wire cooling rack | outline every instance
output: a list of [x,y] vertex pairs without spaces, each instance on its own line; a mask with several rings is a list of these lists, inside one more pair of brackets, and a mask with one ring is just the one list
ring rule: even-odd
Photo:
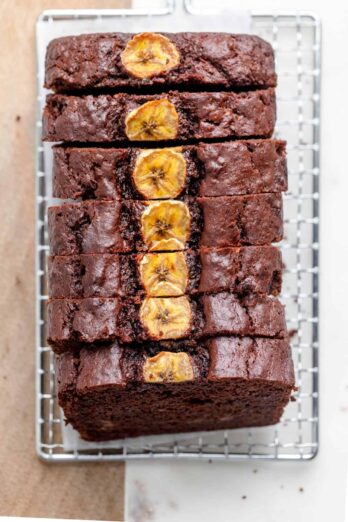
[[192,1],[177,6],[171,1],[151,11],[133,10],[72,10],[46,11],[40,16],[37,27],[38,66],[37,158],[37,391],[36,426],[38,455],[46,461],[105,461],[138,458],[170,457],[235,459],[304,460],[314,458],[318,449],[318,350],[319,188],[320,116],[320,21],[316,15],[306,12],[252,12],[249,18],[251,32],[259,35],[272,43],[275,51],[278,76],[277,102],[278,116],[275,136],[288,141],[289,192],[284,196],[285,224],[285,238],[281,245],[285,266],[282,300],[286,305],[288,326],[292,334],[292,348],[298,388],[295,402],[289,403],[281,422],[275,427],[235,430],[194,435],[144,438],[103,445],[82,443],[75,433],[69,446],[63,439],[64,425],[56,397],[53,356],[46,342],[46,317],[47,283],[46,264],[48,252],[46,221],[46,210],[51,201],[51,147],[41,142],[41,113],[44,102],[43,77],[43,59],[46,45],[50,38],[66,34],[119,30],[137,32],[145,30],[171,31],[207,29],[231,31],[228,14],[210,10],[208,16],[197,9]]

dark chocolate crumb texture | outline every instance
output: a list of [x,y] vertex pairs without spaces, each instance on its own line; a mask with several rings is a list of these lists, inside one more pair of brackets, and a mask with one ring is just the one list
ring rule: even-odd
[[59,403],[64,410],[66,421],[79,431],[83,439],[95,441],[108,440],[145,435],[247,427],[274,424],[278,422],[294,388],[294,371],[288,339],[218,337],[200,343],[195,350],[164,350],[151,353],[145,349],[126,349],[116,343],[96,349],[83,349],[77,354],[66,353],[56,358]]
[[188,87],[198,85],[202,87],[220,87],[225,88],[259,86],[275,86],[276,80],[273,51],[271,45],[255,35],[237,35],[222,33],[166,33],[162,34],[148,33],[137,34],[115,33],[106,33],[64,37],[53,40],[48,46],[46,57],[45,87],[58,91],[81,90],[88,90],[104,88],[128,88],[154,86]]
[[276,109],[274,88],[267,89],[242,92],[183,92],[171,91],[165,94],[151,95],[135,95],[129,94],[72,96],[56,94],[48,96],[43,115],[43,141],[84,142],[174,142],[182,143],[193,140],[227,138],[270,137],[274,129]]
[[48,211],[48,225],[50,249],[51,255],[65,255],[85,253],[124,253],[136,251],[174,251],[192,247],[219,247],[249,245],[260,245],[280,241],[283,233],[282,210],[282,199],[280,194],[262,194],[254,195],[190,199],[186,201],[168,200],[146,202],[136,201],[87,201],[50,207]]
[[69,351],[83,345],[113,341],[117,339],[126,343],[136,341],[201,338],[207,336],[225,335],[252,336],[283,338],[287,335],[283,304],[273,296],[249,296],[242,298],[230,293],[225,292],[212,295],[168,297],[146,297],[140,300],[123,298],[50,299],[48,303],[48,340],[56,352]]
[[86,254],[67,256],[53,256],[48,259],[49,298],[121,297],[136,296],[164,297],[177,296],[186,294],[215,293],[223,291],[230,291],[238,295],[257,294],[266,294],[279,295],[282,278],[282,262],[280,250],[272,246],[229,247],[218,249],[203,249],[199,251],[162,252],[133,255],[129,254]]
[[218,143],[203,143],[193,146],[153,149],[128,148],[124,149],[57,146],[53,147],[53,197],[65,199],[103,199],[110,200],[133,199],[157,199],[176,198],[182,196],[194,196],[209,197],[277,192],[287,191],[286,145],[284,141],[266,139],[264,140],[249,140]]

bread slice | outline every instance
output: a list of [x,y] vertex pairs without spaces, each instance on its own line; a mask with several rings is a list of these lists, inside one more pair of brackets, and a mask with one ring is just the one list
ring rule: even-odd
[[294,371],[288,339],[217,337],[201,343],[199,347],[183,352],[181,346],[160,347],[149,349],[143,348],[126,349],[116,343],[102,347],[82,350],[76,354],[67,353],[57,357],[58,397],[68,423],[78,430],[83,439],[94,441],[100,441],[145,435],[262,426],[278,423],[294,387]]
[[[153,149],[150,153],[138,148],[123,148],[79,147],[57,145],[53,147],[53,197],[65,199],[101,199],[110,200],[133,199],[152,199],[187,196],[213,197],[287,191],[286,145],[285,141],[266,139],[264,140],[245,140],[216,143],[206,143],[178,148]],[[160,190],[156,190],[156,181],[163,173],[165,178]],[[149,179],[149,175],[155,165],[157,169],[158,178]],[[172,169],[171,159],[175,159],[176,169]],[[162,168],[158,170],[158,163]]]
[[48,96],[43,114],[43,140],[53,142],[94,142],[101,143],[120,142],[129,144],[129,142],[156,142],[183,143],[194,140],[228,138],[271,137],[274,129],[276,112],[275,92],[273,88],[238,92],[185,92],[171,91],[165,94],[152,95],[118,94],[106,94],[79,96],[57,94]]
[[69,36],[56,39],[50,42],[47,49],[45,69],[45,87],[57,91],[95,90],[102,88],[144,88],[155,86],[162,88],[179,86],[188,88],[194,86],[227,88],[257,86],[274,86],[276,82],[273,51],[271,45],[255,35],[236,35],[224,33],[187,33],[167,33],[147,36],[149,48],[154,39],[169,39],[169,46],[174,46],[177,54],[176,66],[166,71],[161,71],[144,78],[134,76],[122,63],[122,56],[129,42],[144,46],[144,38],[140,41],[141,36],[124,33],[87,34],[77,36]]
[[287,336],[284,308],[278,299],[271,296],[251,296],[241,298],[226,292],[217,294],[192,297],[185,296],[168,298],[146,298],[141,300],[114,298],[56,299],[48,301],[48,341],[57,353],[76,349],[84,345],[91,345],[95,343],[111,342],[119,338],[124,343],[138,341],[158,341],[176,339],[197,339],[208,336],[224,335],[257,336],[283,338]]
[[260,194],[253,195],[212,198],[199,198],[182,201],[172,200],[151,202],[131,201],[87,201],[50,207],[48,211],[48,226],[50,250],[51,255],[68,255],[84,253],[119,253],[153,251],[171,251],[205,247],[219,248],[231,246],[262,245],[280,241],[283,233],[282,210],[282,199],[280,194]]
[[282,278],[282,260],[280,251],[274,246],[250,246],[248,247],[229,247],[217,249],[202,249],[198,251],[189,250],[182,252],[165,252],[142,254],[86,254],[67,256],[51,256],[48,260],[48,273],[49,297],[54,298],[119,297],[140,296],[167,297],[188,294],[216,293],[223,291],[230,291],[241,296],[250,294],[279,295]]

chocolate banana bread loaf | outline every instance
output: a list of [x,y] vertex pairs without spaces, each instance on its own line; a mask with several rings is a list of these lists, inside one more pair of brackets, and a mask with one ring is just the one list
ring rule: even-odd
[[110,94],[78,96],[73,96],[58,94],[48,96],[43,114],[43,141],[84,142],[174,142],[185,142],[193,140],[226,138],[233,137],[245,138],[250,137],[270,137],[274,129],[276,109],[275,104],[275,93],[273,88],[238,92],[181,92],[173,91],[156,95]]
[[161,199],[188,196],[210,197],[287,191],[286,144],[282,140],[261,140],[237,141],[217,143],[201,143],[197,145],[179,148],[145,149],[130,148],[126,149],[59,146],[53,147],[53,197],[68,199],[104,199],[108,200],[135,199]]
[[256,36],[217,33],[139,34],[112,33],[63,37],[50,42],[46,57],[45,86],[56,92],[48,96],[43,115],[43,141],[63,142],[53,148],[53,197],[75,201],[48,208],[48,231],[51,256],[48,261],[49,299],[47,303],[48,341],[56,355],[58,397],[67,421],[87,440],[98,441],[141,435],[261,426],[278,422],[294,387],[294,376],[283,304],[276,298],[281,288],[281,252],[270,244],[282,240],[282,192],[287,189],[287,176],[285,142],[271,139],[276,117],[274,56],[270,45]]
[[173,251],[193,247],[218,247],[249,245],[260,245],[282,240],[283,231],[282,214],[282,199],[280,194],[262,194],[254,195],[190,199],[186,201],[168,200],[147,202],[135,201],[87,201],[50,207],[48,211],[48,225],[50,249],[51,255],[66,255],[84,253],[124,253],[136,251]]
[[257,336],[282,338],[286,336],[286,326],[283,306],[278,299],[271,296],[249,296],[240,298],[230,293],[225,292],[211,295],[170,297],[161,298],[147,297],[141,300],[114,298],[54,299],[48,301],[48,341],[56,352],[70,351],[84,344],[107,342],[117,339],[126,343],[137,341],[195,338],[220,335]]
[[199,348],[183,351],[164,351],[150,352],[143,348],[125,349],[116,343],[94,349],[83,349],[77,354],[68,353],[58,356],[56,360],[59,402],[64,410],[66,421],[79,431],[82,438],[92,441],[109,440],[143,435],[262,426],[278,422],[294,388],[294,373],[288,339],[218,337],[200,343]]
[[129,254],[86,254],[67,256],[53,256],[48,259],[48,272],[49,294],[50,298],[122,297],[135,296],[167,297],[188,294],[215,293],[223,291],[230,291],[238,295],[257,294],[279,294],[282,280],[282,262],[280,250],[272,246],[229,247],[218,249],[203,249],[199,251],[166,252],[133,255]]
[[87,90],[106,88],[120,88],[124,90],[128,88],[167,87],[217,87],[226,88],[258,86],[262,87],[275,86],[276,80],[273,51],[271,45],[255,35],[216,33],[144,33],[135,35],[124,33],[105,33],[103,34],[87,34],[59,38],[51,41],[47,48],[45,70],[45,87],[56,91]]

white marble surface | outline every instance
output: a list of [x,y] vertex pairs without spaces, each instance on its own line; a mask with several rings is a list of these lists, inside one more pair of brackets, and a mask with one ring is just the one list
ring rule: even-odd
[[348,217],[348,171],[345,153],[348,146],[347,132],[348,108],[346,89],[348,84],[348,3],[337,0],[328,1],[320,0],[285,1],[267,0],[245,0],[242,8],[267,9],[312,9],[321,15],[323,26],[322,140],[321,203],[321,289],[320,411],[321,421],[319,454],[315,460],[304,463],[283,463],[263,462],[225,463],[156,461],[128,463],[126,473],[126,501],[127,521],[189,521],[232,520],[238,518],[244,522],[257,521],[307,522],[310,518],[319,522],[348,520],[346,512],[347,482],[348,398],[348,333],[347,329],[348,251],[347,231]]

